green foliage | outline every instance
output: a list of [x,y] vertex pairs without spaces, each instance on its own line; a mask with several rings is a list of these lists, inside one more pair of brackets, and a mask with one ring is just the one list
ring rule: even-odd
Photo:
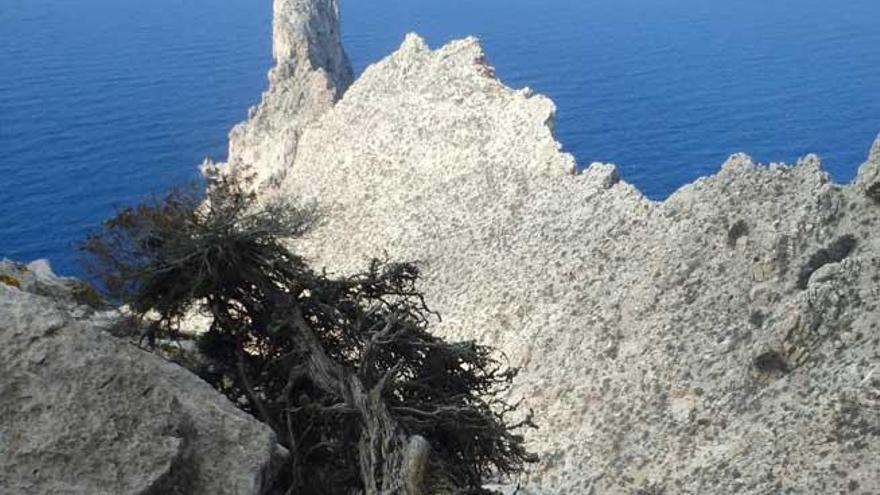
[[86,267],[112,299],[130,304],[135,313],[144,313],[151,309],[161,315],[166,326],[181,317],[196,303],[207,297],[235,298],[237,292],[248,290],[251,281],[273,284],[296,277],[298,269],[303,266],[302,260],[285,249],[280,243],[281,236],[296,237],[304,232],[313,218],[310,212],[279,203],[252,211],[256,198],[246,191],[246,185],[224,180],[215,186],[206,201],[196,184],[183,188],[175,188],[162,199],[123,209],[104,224],[104,229],[89,235],[81,247],[90,256]]
[[278,487],[280,493],[372,493],[395,484],[403,469],[395,456],[405,451],[408,439],[422,437],[431,446],[425,485],[451,485],[460,493],[480,493],[489,476],[514,474],[536,458],[525,450],[518,429],[532,425],[529,419],[513,425],[507,418],[516,408],[502,400],[517,372],[504,365],[490,348],[471,342],[448,343],[430,333],[430,323],[437,316],[430,311],[417,287],[420,275],[417,265],[374,260],[362,273],[336,278],[312,270],[302,258],[289,251],[285,239],[303,235],[316,218],[313,211],[281,203],[259,204],[244,184],[225,179],[212,186],[205,201],[191,190],[176,189],[159,201],[124,209],[86,240],[82,247],[91,257],[90,268],[110,296],[130,305],[135,314],[157,313],[156,331],[174,333],[183,314],[197,306],[214,316],[211,327],[198,344],[211,364],[197,371],[232,400],[271,426],[292,456]]
[[77,282],[72,290],[72,295],[76,303],[93,308],[98,309],[106,307],[107,304],[95,288],[88,284],[83,282]]
[[21,285],[20,281],[16,278],[5,274],[0,274],[0,283],[19,289],[21,289]]

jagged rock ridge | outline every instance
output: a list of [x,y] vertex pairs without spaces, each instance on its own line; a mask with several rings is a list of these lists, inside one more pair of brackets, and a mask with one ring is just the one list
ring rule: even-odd
[[277,65],[269,73],[270,88],[263,94],[262,102],[250,111],[249,120],[237,126],[231,131],[228,164],[215,164],[209,161],[202,166],[207,175],[222,170],[233,174],[244,166],[251,167],[256,173],[257,185],[280,179],[289,163],[293,161],[301,129],[328,110],[354,79],[351,65],[341,45],[339,26],[339,10],[337,0],[274,0],[275,15],[273,22],[273,54]]
[[[576,175],[574,158],[562,151],[552,135],[553,103],[527,90],[513,91],[498,81],[475,39],[456,41],[434,52],[412,34],[397,52],[367,69],[336,104],[297,129],[294,145],[270,171],[276,178],[264,192],[317,201],[325,213],[325,223],[297,247],[335,271],[355,271],[372,255],[423,261],[429,302],[445,317],[438,330],[453,338],[473,338],[499,347],[523,371],[513,394],[536,412],[542,427],[528,438],[544,460],[524,480],[546,493],[623,493],[664,488],[667,493],[877,493],[880,483],[874,460],[880,455],[880,348],[878,207],[865,193],[877,182],[879,140],[854,185],[833,185],[814,155],[793,166],[756,164],[746,155],[733,155],[717,174],[685,186],[664,202],[652,202],[618,177],[613,165],[595,164]],[[278,144],[267,136],[268,147],[237,148],[237,159],[264,155]]]

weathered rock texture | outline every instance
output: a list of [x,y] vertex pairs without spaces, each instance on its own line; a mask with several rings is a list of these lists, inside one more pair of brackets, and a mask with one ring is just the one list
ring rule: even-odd
[[280,142],[289,147],[272,168],[284,172],[266,194],[292,195],[321,205],[326,221],[298,247],[318,262],[338,271],[358,270],[371,255],[423,261],[429,303],[443,315],[440,333],[498,346],[522,372],[513,395],[535,411],[542,427],[527,438],[543,460],[523,480],[544,492],[580,494],[681,493],[880,493],[880,238],[877,233],[880,208],[867,194],[880,178],[880,140],[853,186],[833,185],[814,155],[793,166],[756,164],[746,155],[733,155],[717,174],[686,186],[664,202],[652,202],[618,177],[613,165],[594,164],[580,174],[552,136],[553,104],[543,97],[505,87],[496,79],[475,39],[459,40],[433,52],[416,36],[409,36],[399,51],[369,68],[334,107],[292,133],[267,138],[237,152],[242,160],[274,153]]
[[66,304],[83,316],[102,306],[101,298],[90,286],[74,278],[60,277],[54,274],[47,260],[38,260],[26,265],[6,260],[0,260],[0,284],[18,288],[26,292],[47,297],[57,302]]
[[[234,172],[246,165],[256,174],[257,185],[280,179],[289,163],[294,160],[301,129],[329,109],[352,81],[352,69],[340,42],[338,0],[275,0],[274,33],[273,51],[276,65],[269,73],[270,88],[263,95],[261,104],[251,110],[249,120],[233,129],[230,135],[228,171]],[[209,162],[205,165],[208,173],[212,172],[215,165]]]
[[[0,271],[5,277],[0,280],[0,475],[0,494],[74,495],[261,494],[284,454],[270,429],[245,414],[207,384],[184,369],[99,330],[115,317],[73,303],[74,296],[63,292],[73,281],[54,277],[44,262],[25,267],[3,262]],[[13,287],[18,279],[23,290]]]

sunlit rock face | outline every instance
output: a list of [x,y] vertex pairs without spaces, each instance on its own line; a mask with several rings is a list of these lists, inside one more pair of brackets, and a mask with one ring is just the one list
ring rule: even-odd
[[249,119],[233,129],[230,135],[228,166],[206,163],[206,172],[213,174],[217,168],[233,174],[248,166],[248,174],[254,176],[258,187],[280,179],[295,156],[297,144],[302,128],[327,111],[351,83],[353,76],[352,68],[340,42],[338,1],[334,0],[275,0],[273,51],[276,65],[269,73],[269,87],[258,106],[251,109]]
[[[543,458],[521,480],[533,491],[547,493],[720,493],[877,493],[880,489],[876,460],[880,455],[880,241],[876,232],[880,209],[867,192],[880,177],[880,140],[853,185],[834,185],[813,155],[793,166],[756,164],[746,155],[733,155],[718,173],[685,186],[664,202],[652,202],[619,178],[613,165],[594,164],[577,174],[573,157],[563,152],[552,134],[554,104],[543,96],[506,87],[495,76],[476,39],[465,39],[432,51],[418,36],[410,35],[398,51],[368,68],[335,105],[329,102],[294,131],[268,135],[239,156],[278,156],[265,193],[316,202],[323,211],[323,223],[296,246],[319,264],[340,272],[356,271],[372,256],[422,261],[429,303],[444,316],[436,327],[444,336],[495,345],[521,372],[511,397],[534,411],[542,428],[528,433],[528,442]],[[324,87],[300,84],[295,91],[324,96]],[[267,108],[246,126],[273,116]],[[339,54],[335,38],[323,52]],[[285,142],[286,153],[274,153]]]

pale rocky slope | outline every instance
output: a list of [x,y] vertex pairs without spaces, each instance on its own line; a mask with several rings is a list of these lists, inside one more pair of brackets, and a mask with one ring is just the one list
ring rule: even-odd
[[[880,178],[880,140],[853,185],[833,185],[814,155],[793,166],[756,164],[746,155],[733,155],[716,175],[688,184],[664,202],[652,202],[618,177],[613,165],[594,164],[580,174],[552,136],[553,104],[545,97],[509,89],[496,79],[476,39],[461,40],[434,51],[412,34],[397,52],[369,68],[333,106],[327,96],[300,113],[296,106],[282,106],[276,114],[265,102],[246,126],[254,133],[246,142],[233,132],[231,163],[254,163],[262,177],[275,176],[265,192],[316,201],[324,213],[324,223],[298,247],[317,262],[342,273],[360,268],[371,255],[423,261],[429,303],[443,315],[440,333],[498,346],[522,372],[513,395],[536,412],[542,429],[529,433],[528,442],[544,459],[521,481],[545,493],[627,494],[652,487],[667,493],[880,493],[880,238],[877,233],[880,208],[864,192]],[[310,89],[276,70],[271,87],[292,86],[307,94]],[[327,50],[341,59],[335,37]],[[332,15],[315,21],[325,26],[338,20]],[[276,119],[291,126],[261,124]],[[336,83],[334,97],[347,85]]]
[[216,390],[186,370],[138,348],[131,342],[113,337],[105,330],[119,317],[115,311],[103,312],[82,304],[85,286],[75,280],[56,277],[44,261],[25,265],[0,261],[0,481],[0,493],[14,495],[258,495],[265,492],[286,454],[277,444],[273,431],[238,409]]

